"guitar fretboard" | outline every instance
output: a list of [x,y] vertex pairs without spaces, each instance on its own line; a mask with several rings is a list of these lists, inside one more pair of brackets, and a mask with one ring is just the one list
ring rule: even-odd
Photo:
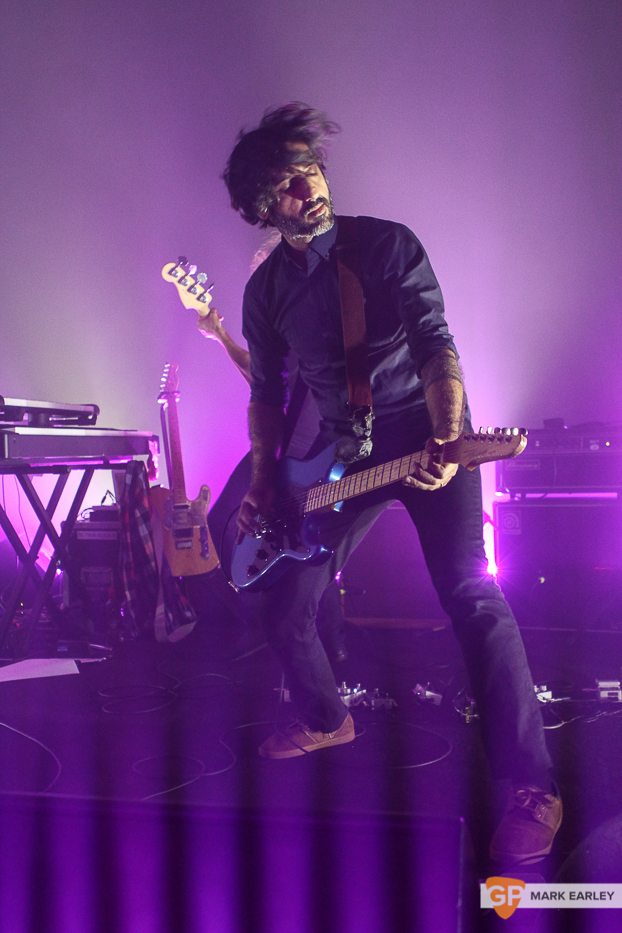
[[163,430],[163,437],[168,445],[168,456],[167,461],[170,473],[169,478],[171,497],[175,505],[186,505],[187,499],[181,445],[181,439],[177,408],[177,396],[172,394],[160,400],[161,408],[161,419]]
[[304,507],[305,514],[333,507],[337,503],[383,487],[399,481],[411,474],[415,465],[421,462],[426,453],[423,450],[359,472],[348,475],[334,482],[316,484],[308,489]]

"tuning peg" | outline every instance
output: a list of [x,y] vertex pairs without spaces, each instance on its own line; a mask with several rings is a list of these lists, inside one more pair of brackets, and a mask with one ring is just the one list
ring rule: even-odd
[[173,278],[179,278],[183,273],[183,267],[187,262],[186,256],[179,256],[177,261],[170,270],[168,274]]
[[212,283],[208,286],[206,284],[208,277],[206,273],[202,272],[196,276],[196,284],[203,289],[199,295],[198,292],[198,288],[193,286],[188,290],[193,294],[198,294],[198,301],[208,305],[209,301],[209,297],[214,287],[214,283]]
[[207,281],[208,277],[206,273],[199,273],[196,278],[199,283],[204,287],[205,292],[211,293],[215,285],[214,281],[208,286],[204,285]]
[[189,265],[188,270],[189,275],[194,276],[196,275],[197,270],[198,266],[190,264],[192,265]]

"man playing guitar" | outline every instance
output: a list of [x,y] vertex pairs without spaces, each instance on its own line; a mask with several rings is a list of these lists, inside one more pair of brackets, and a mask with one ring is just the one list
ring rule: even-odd
[[[419,447],[428,451],[403,482],[345,503],[342,512],[330,514],[329,544],[333,557],[323,564],[298,564],[260,595],[268,639],[283,665],[300,720],[268,737],[259,749],[261,756],[284,759],[355,740],[354,720],[343,704],[315,623],[319,596],[390,499],[400,498],[416,526],[432,580],[460,643],[476,701],[492,778],[509,786],[506,806],[490,846],[493,859],[516,864],[536,861],[549,853],[562,816],[561,802],[551,783],[551,765],[531,676],[518,626],[496,582],[488,575],[482,536],[480,474],[444,460],[444,452],[471,425],[455,344],[445,321],[441,291],[421,243],[406,226],[370,217],[354,217],[367,329],[367,347],[375,416],[370,463],[382,463]],[[252,480],[239,512],[238,527],[244,536],[258,535],[279,509],[279,466],[287,389],[287,355],[292,351],[321,414],[319,447],[348,438],[355,457],[360,432],[349,416],[336,258],[341,217],[336,216],[325,171],[325,141],[339,129],[326,115],[297,102],[267,112],[256,129],[240,134],[223,173],[233,206],[248,223],[279,230],[282,241],[251,276],[244,294],[243,331],[249,347],[251,379],[249,418],[252,452]]]

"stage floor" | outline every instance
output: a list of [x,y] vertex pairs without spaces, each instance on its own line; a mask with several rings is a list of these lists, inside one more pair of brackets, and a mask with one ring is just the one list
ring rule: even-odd
[[[173,645],[144,641],[120,645],[107,660],[51,660],[51,669],[36,668],[27,679],[2,680],[20,672],[20,664],[5,664],[0,670],[0,791],[4,819],[11,812],[15,834],[33,833],[62,878],[84,869],[65,862],[60,843],[40,831],[41,814],[55,811],[58,827],[97,811],[112,825],[118,820],[128,826],[165,817],[170,828],[162,847],[181,844],[169,825],[204,826],[221,851],[224,822],[242,847],[229,883],[243,887],[235,917],[221,910],[216,920],[206,905],[179,925],[129,925],[118,915],[107,928],[149,932],[162,929],[282,933],[333,929],[320,911],[302,927],[294,907],[280,920],[265,905],[259,918],[249,901],[257,881],[251,868],[262,833],[282,842],[281,852],[290,851],[283,827],[308,827],[293,860],[310,847],[329,905],[340,899],[331,862],[337,835],[348,853],[354,883],[346,902],[387,873],[394,879],[376,906],[362,913],[337,908],[341,930],[386,933],[426,930],[428,919],[406,904],[407,865],[431,852],[421,883],[429,886],[436,842],[446,861],[450,909],[434,921],[437,930],[482,930],[498,921],[474,908],[478,880],[513,866],[490,866],[486,854],[491,819],[491,792],[476,722],[465,722],[467,686],[460,654],[450,629],[443,625],[347,625],[348,659],[336,667],[338,680],[367,691],[367,701],[352,708],[358,734],[355,743],[284,761],[268,761],[257,756],[257,747],[275,726],[292,720],[291,705],[283,700],[279,668],[257,633],[242,633],[231,617],[201,621],[190,635]],[[597,680],[620,680],[622,632],[589,632],[579,627],[562,630],[523,630],[535,683],[546,685],[559,702],[544,703],[542,709],[566,816],[551,857],[531,870],[546,880],[622,882],[622,702],[599,701],[592,689]],[[559,912],[548,910],[513,915],[514,929],[571,929]],[[370,865],[371,837],[384,825],[378,864]],[[5,867],[18,858],[6,831],[0,851]],[[423,702],[414,695],[418,684],[439,694],[440,703]],[[24,910],[13,886],[5,880],[0,899],[15,898],[14,911]],[[21,933],[20,926],[3,909],[0,930]],[[326,861],[321,854],[327,834],[332,837]],[[592,911],[600,923],[614,911]],[[185,848],[190,871],[199,871]],[[408,834],[407,857],[400,838]],[[368,705],[375,690],[381,701]]]

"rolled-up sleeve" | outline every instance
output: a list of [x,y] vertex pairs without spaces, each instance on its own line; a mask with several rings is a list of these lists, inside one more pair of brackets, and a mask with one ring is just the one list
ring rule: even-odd
[[288,348],[283,339],[270,324],[267,307],[258,295],[252,278],[245,288],[243,303],[243,334],[247,342],[250,356],[251,374],[251,400],[255,400],[283,408],[288,402],[287,356]]
[[458,356],[453,337],[448,329],[444,314],[444,304],[441,290],[426,253],[419,240],[407,227],[398,224],[394,226],[387,257],[386,276],[392,299],[405,329],[408,343],[418,376],[427,361],[440,350],[448,348]]

